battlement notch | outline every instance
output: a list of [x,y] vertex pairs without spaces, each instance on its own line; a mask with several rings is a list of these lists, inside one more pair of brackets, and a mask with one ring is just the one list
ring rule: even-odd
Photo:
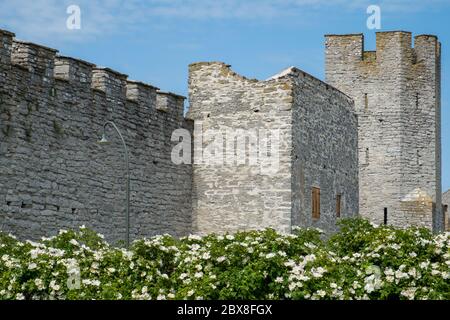
[[344,72],[357,74],[363,72],[374,72],[378,70],[382,72],[404,72],[405,68],[410,68],[412,64],[421,63],[430,64],[434,65],[440,54],[440,44],[436,36],[432,35],[419,35],[414,37],[415,42],[412,48],[412,36],[411,32],[403,31],[384,31],[376,33],[376,51],[364,51],[364,38],[363,34],[340,35],[325,35],[326,66],[327,82],[331,82],[328,77],[333,73],[338,74]]

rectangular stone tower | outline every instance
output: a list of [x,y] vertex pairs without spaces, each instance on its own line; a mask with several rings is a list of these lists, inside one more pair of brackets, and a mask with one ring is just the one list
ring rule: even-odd
[[358,118],[359,148],[359,164],[360,214],[379,224],[386,223],[398,226],[424,226],[434,230],[443,230],[443,216],[441,206],[441,157],[440,114],[440,44],[436,36],[428,35],[417,35],[412,49],[411,32],[395,31],[393,32],[377,32],[376,37],[376,51],[364,51],[364,34],[335,35],[326,35],[326,82],[336,87],[353,98]]
[[[271,227],[281,232],[290,232],[292,226],[312,226],[334,232],[336,219],[357,215],[358,208],[357,120],[352,99],[338,90],[302,71],[292,67],[265,81],[245,78],[232,71],[228,65],[220,62],[206,62],[189,65],[189,96],[190,106],[188,117],[194,121],[193,212],[194,232],[203,233],[234,231]],[[272,164],[273,171],[265,171],[266,150],[265,133],[270,133],[269,152],[272,159],[277,158]],[[279,133],[278,148],[272,139]],[[246,155],[241,162],[240,153]]]

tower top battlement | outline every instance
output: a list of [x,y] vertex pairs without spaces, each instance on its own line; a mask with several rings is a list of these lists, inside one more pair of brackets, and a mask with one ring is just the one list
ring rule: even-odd
[[[430,64],[434,65],[440,57],[440,43],[435,35],[422,34],[414,36],[414,48],[412,45],[412,33],[405,31],[387,31],[376,33],[376,51],[365,51],[365,47],[364,34],[345,34],[341,35],[333,34],[325,35],[325,40],[327,67],[331,64],[347,63],[356,64],[363,66],[369,65],[391,71],[393,66],[398,69],[421,63]],[[393,61],[398,62],[393,65]]]

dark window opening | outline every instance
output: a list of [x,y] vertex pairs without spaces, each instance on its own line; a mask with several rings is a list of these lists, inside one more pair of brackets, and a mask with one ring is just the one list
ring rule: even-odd
[[320,217],[320,189],[315,187],[313,187],[312,192],[312,218],[315,219],[319,219]]
[[341,215],[341,194],[338,194],[336,197],[336,217],[338,217],[338,219]]

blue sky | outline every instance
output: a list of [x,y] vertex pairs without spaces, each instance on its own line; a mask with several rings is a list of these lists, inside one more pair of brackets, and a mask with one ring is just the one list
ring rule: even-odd
[[[366,9],[371,3],[381,7],[381,30],[404,30],[419,34],[436,34],[442,43],[442,120],[443,190],[450,189],[450,119],[448,86],[450,79],[450,49],[447,45],[450,39],[450,0],[394,0],[386,1],[344,0],[193,0],[81,0],[0,0],[0,28],[15,32],[19,39],[40,43],[58,49],[61,54],[80,58],[102,66],[107,66],[129,75],[131,79],[148,82],[165,90],[187,95],[187,67],[189,63],[200,61],[223,61],[232,65],[235,71],[252,78],[265,79],[287,67],[293,65],[320,78],[324,79],[324,33],[365,33],[366,50],[373,50],[375,46],[375,30],[369,30],[366,25],[367,16]],[[81,30],[70,30],[65,26],[68,15],[66,11],[69,5],[78,5],[81,10]]]

